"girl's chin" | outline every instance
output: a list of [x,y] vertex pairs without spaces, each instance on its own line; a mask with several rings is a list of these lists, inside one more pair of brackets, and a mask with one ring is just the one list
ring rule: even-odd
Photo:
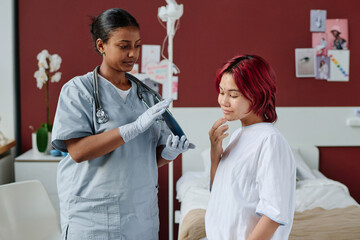
[[224,114],[224,118],[228,121],[234,121],[239,120],[239,119],[233,116],[231,116]]

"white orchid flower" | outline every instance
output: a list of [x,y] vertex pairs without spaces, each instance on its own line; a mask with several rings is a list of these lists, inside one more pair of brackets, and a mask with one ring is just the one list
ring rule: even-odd
[[42,88],[43,84],[45,84],[48,79],[46,72],[44,67],[40,67],[39,70],[34,73],[34,78],[35,76],[37,82],[37,86],[40,90]]
[[37,55],[37,59],[39,60],[44,57],[49,58],[50,56],[49,52],[47,52],[49,51],[45,49],[43,50]]
[[55,72],[55,71],[59,70],[62,60],[60,56],[58,54],[54,54],[50,56],[50,72]]
[[37,55],[38,63],[39,68],[42,67],[46,69],[48,69],[49,68],[47,60],[50,56],[47,50],[45,49],[43,50]]
[[58,72],[54,74],[51,78],[51,82],[59,82],[61,78],[61,74],[63,73],[60,72]]

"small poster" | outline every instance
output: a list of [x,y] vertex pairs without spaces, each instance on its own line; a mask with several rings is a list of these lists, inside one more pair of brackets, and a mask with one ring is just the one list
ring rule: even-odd
[[147,64],[146,68],[145,66],[145,71],[149,78],[158,83],[163,84],[167,81],[168,78],[169,62],[167,59],[163,59],[160,63],[151,62]]
[[[178,76],[173,76],[172,79],[172,90],[171,97],[173,100],[177,100],[178,98]],[[166,99],[169,98],[169,81],[167,81],[163,84],[162,93],[162,97]]]
[[153,62],[158,63],[160,60],[160,51],[161,49],[160,45],[144,45],[146,44],[142,45],[142,51],[141,68],[141,72],[144,73],[145,73],[146,65],[151,62]]
[[329,79],[330,73],[330,58],[326,56],[317,56],[316,59],[316,79]]
[[296,73],[296,77],[302,78],[311,77],[315,77],[316,75],[315,65],[316,59],[316,52],[314,48],[297,48],[299,49],[295,49],[295,55]]
[[348,50],[349,48],[348,24],[348,19],[327,19],[326,22],[326,31],[328,43],[327,50],[331,49],[334,50]]
[[326,28],[325,29],[326,23],[326,10],[311,10],[310,13],[310,31],[313,32],[325,32]]
[[330,61],[330,77],[327,81],[338,81],[345,82],[349,81],[349,59],[350,51],[348,50],[330,50],[329,49],[328,54]]
[[327,56],[327,51],[329,42],[327,39],[328,37],[326,33],[312,33],[312,48],[316,49],[316,55],[319,56]]

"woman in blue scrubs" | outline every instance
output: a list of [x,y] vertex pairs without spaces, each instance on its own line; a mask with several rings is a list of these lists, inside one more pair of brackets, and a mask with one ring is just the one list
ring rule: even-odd
[[157,195],[158,191],[158,168],[173,160],[181,153],[187,151],[189,143],[185,138],[172,137],[171,133],[164,122],[158,120],[172,100],[165,100],[156,104],[150,94],[147,98],[152,106],[149,110],[137,96],[137,85],[130,79],[135,78],[128,74],[132,69],[139,56],[141,43],[139,24],[132,15],[121,9],[108,9],[95,18],[91,26],[91,33],[96,49],[102,57],[102,62],[97,73],[101,105],[110,119],[105,123],[97,123],[92,72],[73,78],[63,86],[59,98],[52,135],[52,144],[56,149],[70,153],[59,164],[57,178],[61,215],[62,239],[86,240],[93,239],[158,239],[159,224]]

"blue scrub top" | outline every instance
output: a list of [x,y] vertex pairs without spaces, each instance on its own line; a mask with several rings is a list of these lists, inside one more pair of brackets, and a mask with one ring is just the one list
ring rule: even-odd
[[[158,189],[158,171],[156,157],[156,147],[165,144],[170,131],[164,122],[155,122],[148,130],[106,155],[76,164],[69,154],[59,163],[57,178],[58,190],[60,203],[63,240],[66,234],[68,239],[158,239],[159,224],[157,195]],[[89,136],[101,133],[135,121],[147,108],[137,96],[137,85],[130,81],[132,86],[129,94],[125,102],[111,83],[99,75],[99,87],[100,101],[109,118],[108,122],[104,124],[97,124],[95,113],[95,104],[93,96],[93,72],[81,76],[75,77],[64,85],[61,91],[54,121],[52,136],[52,144],[58,150],[67,152],[64,140]],[[148,94],[149,104],[154,105],[153,98]]]

